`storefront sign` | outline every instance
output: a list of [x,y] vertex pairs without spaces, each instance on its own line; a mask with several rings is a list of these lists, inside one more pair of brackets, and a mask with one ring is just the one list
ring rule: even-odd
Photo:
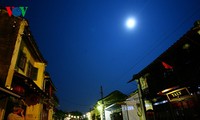
[[171,101],[178,101],[183,99],[189,96],[190,96],[190,94],[187,88],[181,88],[176,90],[175,90],[166,94],[170,102]]

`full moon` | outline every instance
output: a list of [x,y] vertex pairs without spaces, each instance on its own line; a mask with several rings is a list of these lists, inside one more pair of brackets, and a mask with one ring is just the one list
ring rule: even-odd
[[130,29],[134,28],[136,24],[136,20],[133,18],[128,18],[126,21],[126,27]]

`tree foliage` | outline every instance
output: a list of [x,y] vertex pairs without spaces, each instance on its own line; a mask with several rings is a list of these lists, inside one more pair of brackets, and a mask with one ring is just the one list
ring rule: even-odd
[[56,109],[54,115],[53,116],[55,120],[64,120],[65,116],[66,118],[66,113],[64,111]]

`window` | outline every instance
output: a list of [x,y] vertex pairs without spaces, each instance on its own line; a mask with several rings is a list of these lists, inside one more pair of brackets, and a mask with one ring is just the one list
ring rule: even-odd
[[34,67],[30,62],[28,63],[27,76],[29,77],[33,79],[33,80],[37,80],[38,68]]
[[26,63],[26,61],[27,59],[25,54],[21,51],[19,51],[18,60],[17,66],[22,70],[24,71]]

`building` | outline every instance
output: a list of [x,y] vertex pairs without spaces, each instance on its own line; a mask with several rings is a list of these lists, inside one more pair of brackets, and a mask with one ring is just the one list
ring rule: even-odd
[[[8,16],[8,14],[4,9],[0,9],[0,67],[0,119],[6,119],[7,115],[10,113],[12,108],[14,104],[20,104],[24,106],[25,112],[26,120],[51,120],[51,118],[46,119],[45,115],[46,116],[51,116],[52,112],[49,112],[54,106],[52,102],[52,93],[55,89],[55,87],[49,87],[54,85],[47,82],[44,85],[45,74],[45,70],[47,63],[39,50],[32,34],[31,33],[27,20],[20,17]],[[48,104],[51,103],[50,108],[46,109],[46,104]],[[48,89],[52,88],[49,92],[45,90]],[[45,110],[48,110],[48,114],[47,113]],[[44,88],[46,84],[47,88]]]
[[89,120],[117,120],[115,119],[121,120],[123,119],[122,114],[122,109],[121,104],[117,104],[124,101],[125,99],[126,101],[127,96],[128,95],[126,95],[121,92],[117,90],[116,90],[112,92],[108,95],[97,101],[97,102],[94,106],[94,108],[89,112],[91,113],[88,113]]
[[142,118],[140,103],[140,99],[138,94],[138,90],[135,91],[129,95],[127,99],[122,103],[121,104],[122,108],[123,120],[140,120],[140,118]]
[[164,119],[167,120],[185,120],[191,119],[195,120],[200,119],[200,59],[200,21],[197,21],[194,27],[192,28],[185,34],[175,43],[162,54],[157,58],[154,61],[141,71],[133,76],[133,79],[128,82],[136,80],[138,82],[138,86],[139,94],[142,99],[139,103],[143,106],[142,109],[142,113],[145,115],[143,119],[152,120]]
[[58,106],[59,103],[58,100],[57,96],[55,95],[56,91],[56,87],[54,85],[48,72],[45,72],[45,76],[44,80],[43,91],[44,92],[47,94],[47,98],[44,100],[43,107],[43,120],[53,120],[54,118],[54,108]]

